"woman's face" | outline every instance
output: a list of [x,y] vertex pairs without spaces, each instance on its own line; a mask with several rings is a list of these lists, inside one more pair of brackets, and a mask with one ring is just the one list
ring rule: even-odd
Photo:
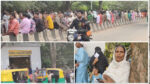
[[119,62],[123,61],[125,54],[125,52],[123,48],[122,47],[118,47],[115,52],[115,59],[118,63]]

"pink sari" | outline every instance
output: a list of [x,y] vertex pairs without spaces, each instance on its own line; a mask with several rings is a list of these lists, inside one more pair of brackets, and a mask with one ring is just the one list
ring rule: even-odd
[[132,19],[134,22],[135,18],[135,12],[133,12],[132,15]]

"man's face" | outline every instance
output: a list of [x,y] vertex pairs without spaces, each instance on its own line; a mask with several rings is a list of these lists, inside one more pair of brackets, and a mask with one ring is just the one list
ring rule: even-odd
[[14,13],[17,13],[15,10]]
[[38,15],[36,14],[33,15],[35,16],[33,17],[38,18]]
[[60,15],[59,13],[59,17],[62,18],[63,16],[62,12]]
[[10,18],[10,20],[13,20],[14,18],[15,17],[11,15]]
[[19,16],[22,20],[23,18],[23,16],[21,12],[19,15]]
[[115,59],[118,63],[119,62],[123,61],[125,54],[125,52],[123,48],[122,47],[118,47],[115,52]]
[[79,48],[80,48],[80,43],[76,43],[76,47]]
[[77,15],[78,18],[81,18],[82,16],[81,12],[78,12]]

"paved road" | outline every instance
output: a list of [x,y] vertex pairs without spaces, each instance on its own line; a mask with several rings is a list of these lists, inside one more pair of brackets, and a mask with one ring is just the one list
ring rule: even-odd
[[142,22],[140,23],[134,23],[126,25],[119,26],[114,28],[112,28],[105,30],[101,31],[93,32],[92,41],[148,41],[148,24],[146,22]]

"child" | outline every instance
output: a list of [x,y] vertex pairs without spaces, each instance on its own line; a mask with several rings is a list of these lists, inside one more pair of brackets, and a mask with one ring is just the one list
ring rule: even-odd
[[100,74],[97,67],[94,67],[92,73],[90,74],[89,81],[92,83],[100,83],[102,80],[102,74]]

